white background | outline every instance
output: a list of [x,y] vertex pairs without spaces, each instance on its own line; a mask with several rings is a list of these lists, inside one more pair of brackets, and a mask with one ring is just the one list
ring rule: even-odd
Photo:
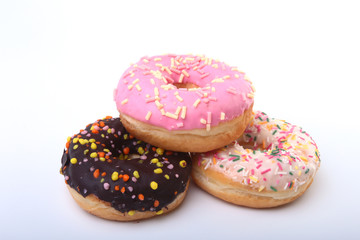
[[[0,1],[0,107],[0,144],[1,148],[0,183],[0,239],[192,239],[219,239],[225,237],[240,239],[353,239],[358,238],[360,209],[359,176],[360,172],[359,141],[359,92],[360,68],[359,5],[354,1],[250,1],[246,3],[239,1],[122,1],[61,1]],[[111,95],[120,76],[129,65],[145,55],[151,56],[164,53],[192,53],[220,59],[246,72],[256,87],[255,107],[273,116],[301,126],[316,140],[320,150],[322,165],[310,189],[294,203],[276,209],[258,210],[235,206],[214,198],[192,185],[182,206],[171,214],[141,222],[123,223],[107,221],[89,215],[78,207],[66,189],[63,178],[59,173],[60,161],[66,138],[96,119],[118,114]]]

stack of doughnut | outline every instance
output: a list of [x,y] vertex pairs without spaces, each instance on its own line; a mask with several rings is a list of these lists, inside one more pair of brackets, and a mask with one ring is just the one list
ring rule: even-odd
[[235,204],[255,208],[265,208],[274,207],[291,202],[303,194],[310,185],[320,165],[319,153],[316,144],[308,134],[300,128],[284,121],[271,118],[263,112],[253,111],[254,97],[254,88],[251,82],[243,72],[220,61],[202,56],[169,54],[158,56],[141,58],[139,62],[131,65],[123,74],[114,93],[114,97],[120,118],[106,117],[95,121],[68,138],[62,159],[61,173],[71,194],[80,207],[92,214],[105,219],[121,221],[130,221],[148,218],[170,212],[179,206],[185,198],[191,177],[199,187],[216,197]]

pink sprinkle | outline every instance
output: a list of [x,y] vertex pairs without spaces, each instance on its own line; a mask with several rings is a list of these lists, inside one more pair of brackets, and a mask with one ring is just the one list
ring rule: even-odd
[[152,73],[149,71],[145,71],[144,70],[143,75],[150,75]]
[[201,69],[205,67],[205,64],[202,63],[198,68]]
[[166,167],[169,169],[173,169],[175,167],[171,164],[170,164]]
[[211,125],[211,112],[207,112],[207,123],[210,123]]
[[235,95],[238,93],[232,89],[231,90],[230,88],[226,90],[227,92]]
[[260,164],[255,168],[259,169],[262,165],[263,164]]
[[265,178],[263,178],[263,181],[267,181],[267,179]]
[[209,100],[213,101],[217,101],[218,100],[214,97],[208,97]]
[[211,74],[208,73],[206,73],[200,76],[201,80],[202,79],[208,76],[209,75]]
[[153,102],[157,99],[154,98],[148,98],[147,100],[146,98],[146,103]]
[[271,171],[270,167],[269,169],[267,169],[261,172],[261,174],[264,174],[270,171]]
[[103,186],[105,190],[109,190],[110,186],[110,184],[105,182],[103,185]]
[[125,74],[124,74],[122,78],[125,78],[131,75],[130,71],[129,73]]
[[177,73],[175,74],[180,74],[182,72],[174,68],[171,68],[171,71]]
[[100,130],[99,126],[96,126],[95,124],[94,129],[96,130]]
[[84,135],[88,133],[86,130],[85,130],[80,133],[83,135]]
[[251,174],[254,175],[254,169],[251,169]]
[[283,169],[280,163],[278,162],[277,164],[280,170],[284,170]]
[[178,122],[177,125],[177,127],[180,127],[178,128],[183,127],[183,123],[182,122]]
[[109,127],[108,125],[107,125],[103,127],[103,130],[107,131]]

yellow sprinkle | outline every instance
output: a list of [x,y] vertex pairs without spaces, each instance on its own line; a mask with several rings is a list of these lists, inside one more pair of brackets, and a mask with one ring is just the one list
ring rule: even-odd
[[163,164],[160,162],[158,162],[156,163],[157,167],[163,167]]
[[265,187],[264,186],[260,186],[259,190],[257,191],[261,192]]
[[135,73],[131,73],[130,77],[134,77],[135,75]]
[[183,98],[178,95],[176,95],[176,97],[181,103],[183,100]]
[[150,80],[151,84],[155,85],[155,83],[154,79],[151,78]]
[[182,70],[182,73],[187,77],[189,77],[189,75],[186,70]]
[[138,172],[138,171],[135,170],[133,173],[134,177],[138,179],[140,176]]
[[118,175],[119,177],[119,173],[115,171],[114,171],[111,176],[111,178],[113,181],[117,181],[119,179]]
[[194,102],[193,106],[196,108],[200,102],[202,100],[198,99]]
[[155,103],[158,109],[162,109],[163,107],[163,105],[157,100],[156,99]]
[[138,153],[142,155],[142,153],[143,155],[145,151],[143,151],[145,150],[141,147],[138,148]]
[[110,150],[108,149],[104,149],[104,152],[110,152]]
[[254,98],[254,94],[252,93],[248,93],[247,96],[249,98]]
[[148,63],[149,63],[149,60],[145,59],[143,59],[143,62]]
[[130,90],[134,87],[133,86],[131,83],[128,87],[129,91]]
[[106,159],[103,157],[98,158],[101,159],[99,160],[104,162]]
[[158,168],[154,170],[154,173],[157,174],[161,174],[163,172],[161,168]]
[[217,69],[218,68],[218,64],[212,64],[212,67]]
[[96,142],[96,140],[92,138],[92,139],[89,140],[90,143],[92,143]]
[[79,138],[74,138],[73,141],[74,144],[78,142],[79,140]]
[[71,158],[70,162],[73,164],[76,164],[77,163],[77,159],[75,158]]
[[165,115],[165,111],[162,107],[162,109],[160,109],[161,114],[164,115]]
[[158,187],[158,183],[154,181],[153,180],[150,184],[150,187],[154,190],[156,190]]
[[78,144],[77,144],[73,146],[73,149],[77,149],[78,148]]
[[163,214],[163,210],[160,210],[156,212],[156,215],[159,215]]
[[231,76],[227,75],[222,78],[224,79],[229,79],[230,77]]
[[215,87],[213,87],[211,88],[212,92],[215,92],[216,91]]
[[169,175],[165,174],[164,176],[168,181],[170,177],[169,176]]
[[225,113],[223,112],[221,112],[220,116],[220,120],[225,120]]
[[67,142],[70,142],[71,141],[71,137],[67,137]]
[[249,176],[249,177],[253,182],[257,183],[258,182],[258,178],[254,176]]
[[159,89],[156,87],[155,86],[154,91],[155,95],[158,96],[159,96]]
[[155,163],[159,162],[159,159],[155,158],[154,157],[151,161],[151,163],[157,164]]
[[108,135],[109,134],[111,133],[111,129],[109,128],[107,131]]
[[139,84],[137,84],[136,87],[137,90],[140,91],[142,90]]
[[179,106],[178,105],[176,112],[175,110],[175,115],[178,115],[180,112],[182,108]]
[[177,121],[178,117],[176,114],[175,114],[168,112],[166,112],[165,115],[166,116],[170,118],[176,119]]
[[96,148],[97,150],[97,145],[95,143],[91,143],[91,149],[95,150]]
[[97,153],[95,152],[94,152],[90,154],[91,159],[92,158],[96,158],[97,157]]
[[210,131],[211,129],[211,127],[209,123],[207,123],[206,126],[206,131]]
[[299,158],[305,162],[308,162],[307,158],[303,156],[299,156],[301,157]]
[[161,148],[157,148],[156,151],[157,154],[162,155],[163,155],[164,151],[165,150]]
[[184,119],[185,119],[186,115],[186,112],[187,108],[188,107],[184,106],[182,108],[181,114],[181,118]]
[[188,165],[187,164],[185,160],[181,160],[179,163],[179,166],[183,168],[184,168]]
[[135,214],[135,210],[132,210],[128,212],[129,217],[130,216],[133,216]]
[[84,150],[84,155],[86,155],[89,151],[89,149],[85,149],[87,150]]
[[213,83],[221,83],[225,81],[221,78],[217,78],[215,79],[214,79],[210,82]]
[[239,78],[239,75],[237,74],[234,75],[235,78]]
[[127,103],[128,101],[128,99],[124,99],[121,103],[123,105]]
[[84,139],[79,139],[79,143],[82,145],[86,144],[88,141]]
[[154,58],[154,60],[155,62],[160,61],[161,61],[161,58],[159,56],[158,58]]
[[147,114],[145,117],[146,120],[149,120],[152,114],[151,110],[150,112],[149,110]]
[[298,172],[298,176],[301,176],[302,172],[300,169]]
[[180,83],[182,83],[184,78],[184,74],[181,74],[178,81]]

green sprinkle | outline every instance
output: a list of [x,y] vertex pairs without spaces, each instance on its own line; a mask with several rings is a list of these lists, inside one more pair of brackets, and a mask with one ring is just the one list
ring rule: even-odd
[[251,135],[249,134],[244,135],[248,137],[251,138]]
[[282,129],[281,128],[278,124],[277,127],[278,129]]
[[264,120],[259,116],[258,118],[262,121]]
[[255,142],[257,140],[257,136],[255,136],[253,140]]
[[235,162],[237,161],[240,160],[240,156],[239,155],[235,155],[229,154],[229,156],[233,157],[237,157],[231,161]]
[[276,130],[271,134],[273,135],[278,131]]
[[276,159],[280,162],[282,162],[282,160],[278,158]]
[[293,184],[293,182],[291,182],[289,186],[289,188],[291,188]]
[[223,168],[225,166],[221,165],[220,164],[220,168]]
[[277,189],[272,186],[269,187],[274,191],[277,192]]
[[266,121],[269,122],[269,118],[267,118]]
[[243,171],[244,168],[242,168],[238,170],[236,171],[239,172]]
[[291,175],[293,175],[293,173],[291,172],[288,173]]
[[309,171],[309,170],[308,168],[305,172],[306,175]]

